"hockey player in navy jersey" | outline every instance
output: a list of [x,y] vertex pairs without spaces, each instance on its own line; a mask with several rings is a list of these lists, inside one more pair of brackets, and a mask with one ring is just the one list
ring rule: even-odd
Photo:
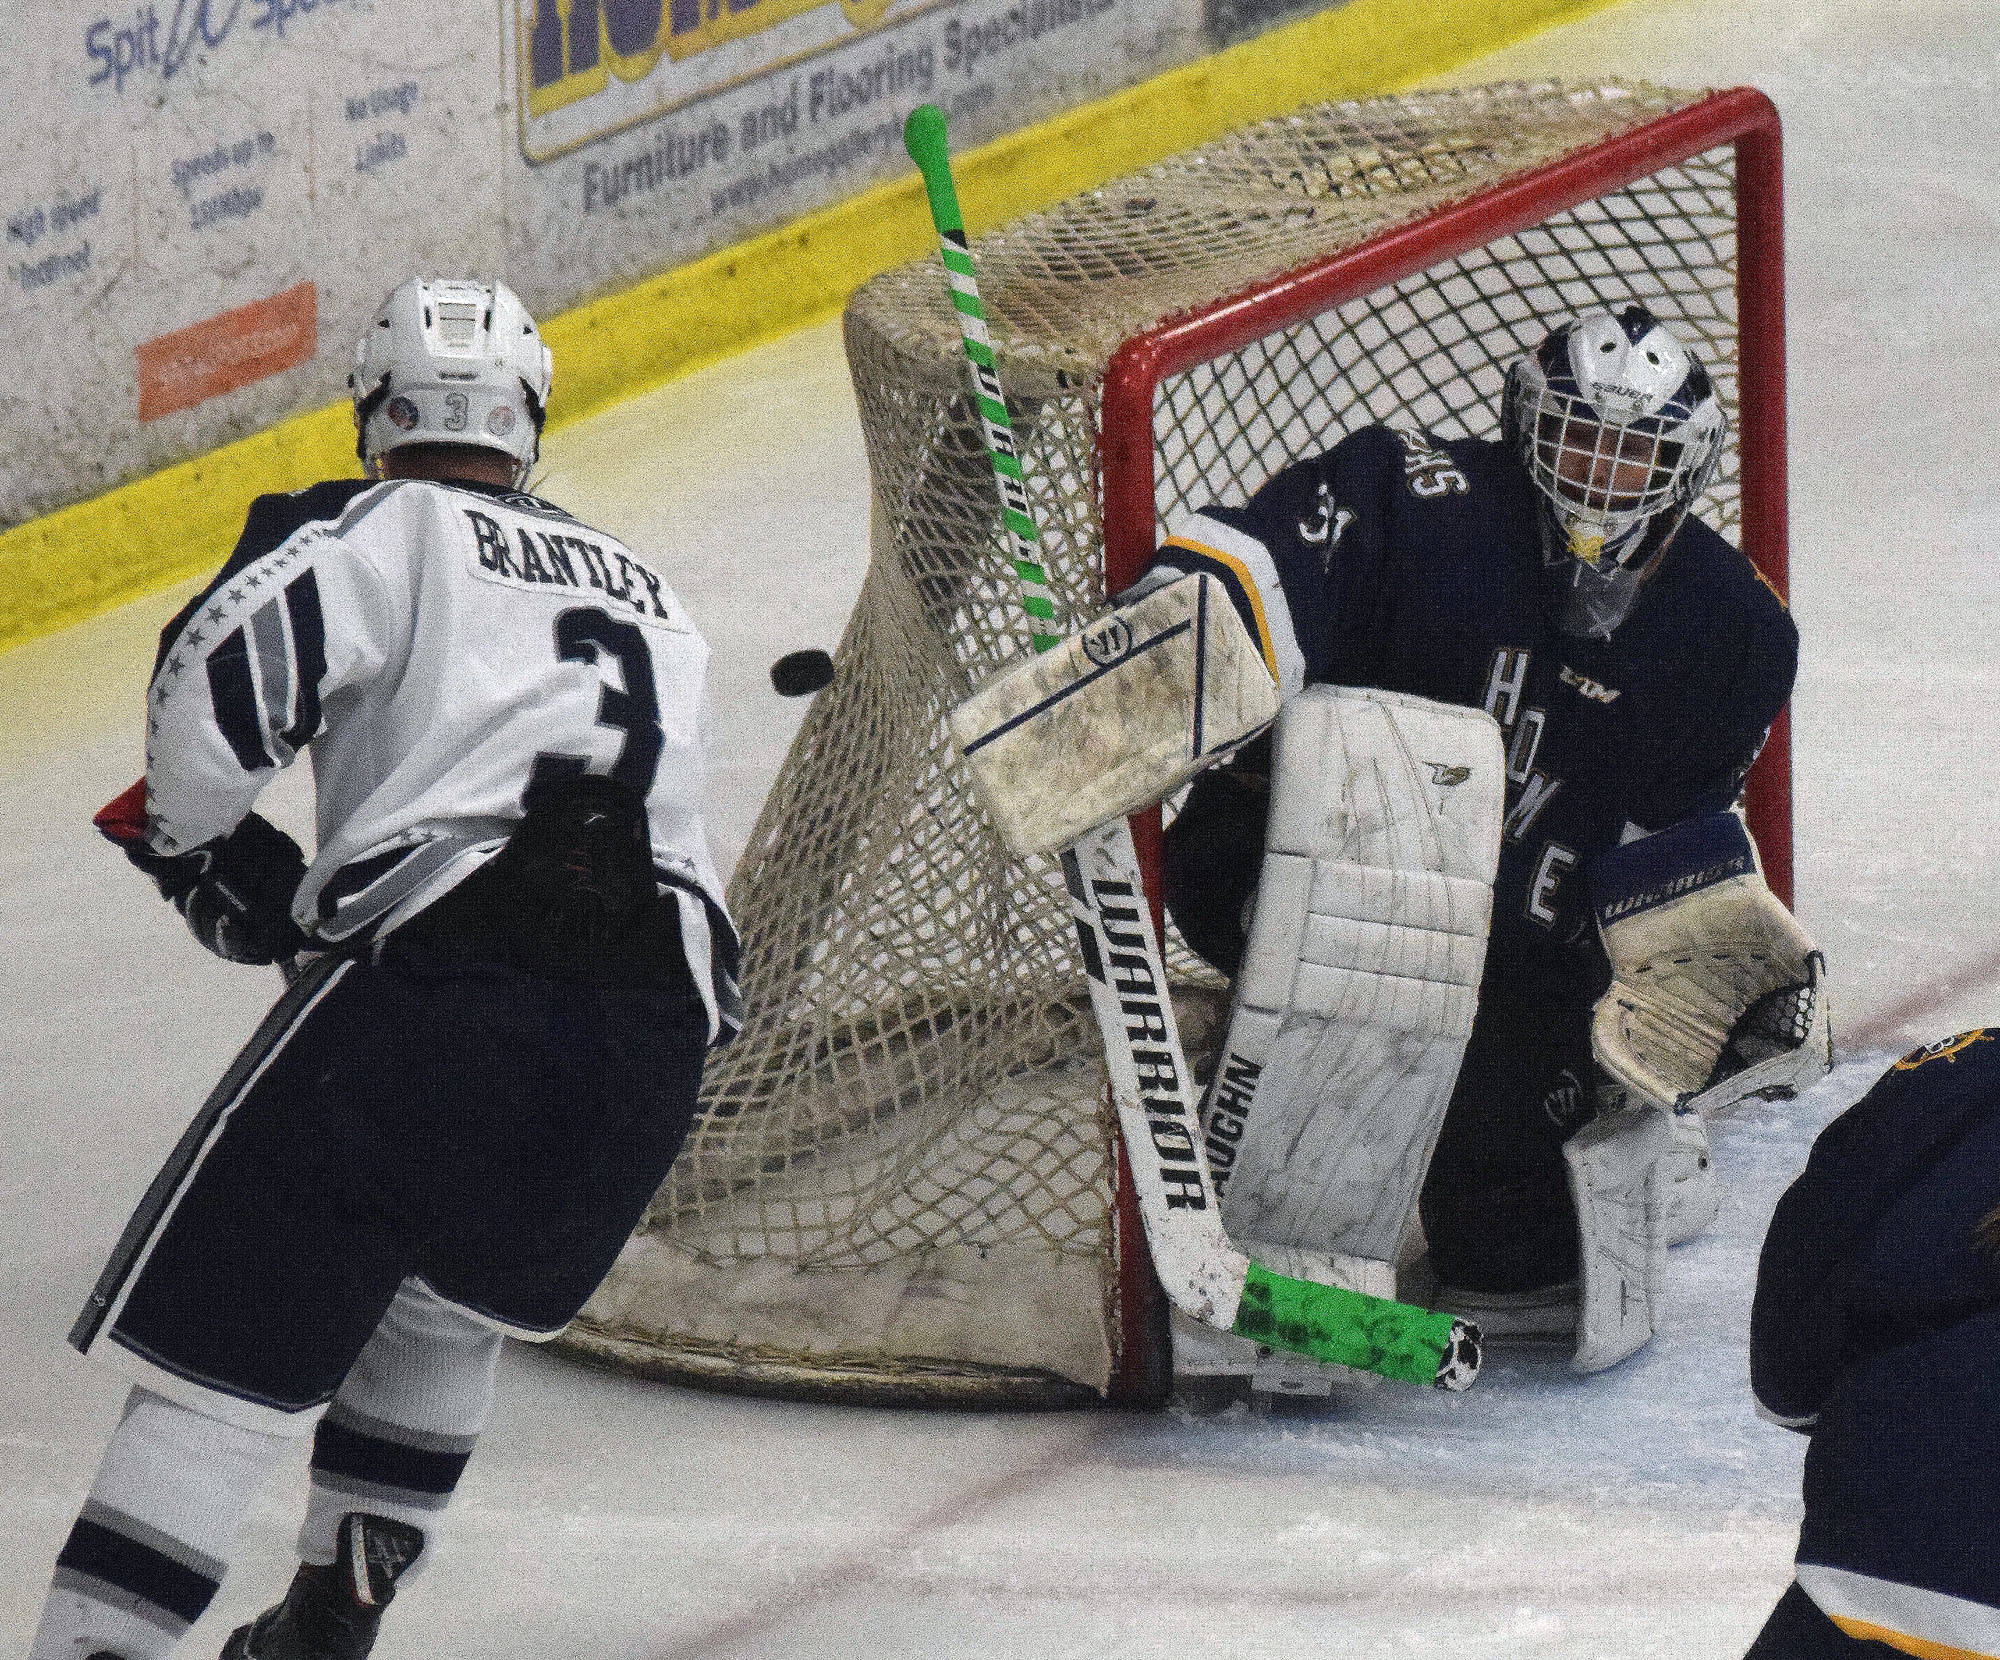
[[[1370,1184],[1383,1168],[1419,1166],[1425,1264],[1407,1275],[1502,1327],[1511,1313],[1569,1327],[1582,1300],[1578,1366],[1606,1365],[1645,1340],[1662,1243],[1695,1232],[1714,1212],[1701,1114],[1754,1088],[1788,1092],[1827,1064],[1815,953],[1764,883],[1733,804],[1794,679],[1798,635],[1783,604],[1745,558],[1690,512],[1721,457],[1726,422],[1704,366],[1643,307],[1566,321],[1508,371],[1499,441],[1442,438],[1375,425],[1281,471],[1242,506],[1218,504],[1172,528],[1146,581],[1205,570],[1231,589],[1288,698],[1308,687],[1362,688],[1486,712],[1498,726],[1505,773],[1486,951],[1470,1032],[1429,1025],[1396,1003],[1317,1005],[1306,990],[1266,1016],[1292,1034],[1276,1052],[1228,1043],[1209,1109],[1209,1143],[1232,1232],[1342,1252],[1354,1244],[1339,1222],[1302,1205],[1297,1183]],[[1255,751],[1200,778],[1167,835],[1166,902],[1195,949],[1237,980],[1243,1029],[1246,952],[1297,956],[1296,937],[1425,921],[1368,903],[1306,901],[1307,930],[1245,929],[1264,876],[1272,755]],[[1308,795],[1352,815],[1358,777],[1382,775],[1374,757],[1305,754],[1280,723],[1277,770],[1314,771]],[[1388,958],[1361,937],[1343,965],[1415,981],[1466,977]],[[1385,1242],[1380,1217],[1364,1257],[1411,1248]],[[1488,931],[1484,916],[1451,923],[1463,937]],[[1307,851],[1338,863],[1339,833]]]
[[[1508,371],[1499,441],[1444,439],[1378,424],[1279,471],[1245,504],[1217,504],[1174,525],[1149,568],[1081,642],[1092,668],[1007,724],[1039,758],[1029,791],[1098,812],[1164,795],[1189,769],[1154,765],[1152,727],[1120,698],[1173,697],[1197,767],[1214,759],[1203,675],[1184,691],[1123,694],[1109,664],[1143,634],[1138,606],[1213,584],[1242,622],[1231,656],[1260,654],[1283,699],[1274,732],[1198,775],[1166,834],[1165,903],[1189,943],[1234,981],[1233,1005],[1203,1114],[1226,1229],[1258,1262],[1374,1292],[1425,1295],[1486,1322],[1575,1332],[1579,1369],[1607,1366],[1646,1341],[1665,1243],[1694,1233],[1714,1212],[1703,1116],[1749,1093],[1787,1094],[1824,1072],[1829,1048],[1816,951],[1764,882],[1734,804],[1793,680],[1798,637],[1784,605],[1743,556],[1691,514],[1722,454],[1726,421],[1705,369],[1673,333],[1636,305],[1566,321]],[[996,764],[967,760],[998,823],[1011,785]]]
[[1763,1246],[1752,1318],[1750,1376],[1762,1414],[1809,1435],[1796,1578],[1749,1652],[1750,1660],[1861,1660],[1894,1652],[1959,1660],[2000,1656],[2000,1254],[2000,1030],[1982,1028],[1927,1045],[1898,1060],[1864,1097],[1820,1135],[1806,1168],[1779,1202]]
[[[98,818],[210,949],[235,962],[305,964],[181,1141],[120,1239],[71,1341],[131,1373],[137,1384],[57,1566],[30,1660],[163,1660],[217,1591],[242,1511],[289,1438],[312,1434],[312,1482],[296,1578],[282,1601],[228,1639],[228,1660],[360,1660],[399,1581],[418,1567],[486,1417],[503,1334],[538,1340],[562,1330],[608,1270],[686,1134],[707,1048],[739,1025],[732,932],[702,825],[705,645],[665,581],[629,550],[525,490],[549,391],[550,359],[530,316],[504,284],[417,279],[396,289],[363,333],[352,383],[364,478],[258,499],[228,564],[165,628],[148,699],[146,777]],[[278,769],[309,751],[315,771],[318,843],[312,860],[250,808]]]

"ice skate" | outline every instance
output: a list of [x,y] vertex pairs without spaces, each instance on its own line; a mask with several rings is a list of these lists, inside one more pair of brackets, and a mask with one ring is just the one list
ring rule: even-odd
[[425,1539],[420,1529],[394,1520],[352,1512],[341,1520],[337,1559],[330,1565],[301,1564],[284,1600],[230,1635],[219,1660],[363,1660],[372,1649],[383,1610],[394,1597],[397,1579],[419,1558]]

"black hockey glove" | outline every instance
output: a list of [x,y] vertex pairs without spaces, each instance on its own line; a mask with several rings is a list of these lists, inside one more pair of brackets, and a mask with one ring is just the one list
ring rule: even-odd
[[290,837],[253,812],[227,835],[180,854],[160,854],[145,844],[142,814],[135,835],[133,814],[117,811],[128,798],[122,796],[97,816],[97,827],[125,853],[130,862],[154,880],[161,894],[181,913],[198,942],[225,961],[262,966],[289,960],[310,943],[291,917],[290,905],[307,867],[300,850]]

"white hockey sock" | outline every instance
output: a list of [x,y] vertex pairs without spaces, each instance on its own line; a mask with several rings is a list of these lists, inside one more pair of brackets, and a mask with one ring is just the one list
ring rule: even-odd
[[83,1660],[105,1651],[127,1660],[163,1660],[207,1606],[222,1579],[243,1513],[288,1440],[203,1416],[142,1389],[134,1389],[80,1514],[58,1557],[54,1580],[28,1660]]
[[[323,1565],[334,1561],[341,1518],[355,1512],[397,1519],[429,1534],[454,1489],[490,1409],[502,1338],[498,1331],[432,1294],[416,1280],[406,1280],[319,1424],[314,1441],[311,1494],[298,1548],[302,1561]],[[426,1549],[405,1573],[406,1580],[429,1557]]]

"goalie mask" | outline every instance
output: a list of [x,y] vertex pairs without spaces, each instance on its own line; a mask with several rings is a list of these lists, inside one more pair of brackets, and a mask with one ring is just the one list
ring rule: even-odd
[[500,451],[515,461],[515,483],[520,485],[537,456],[552,371],[551,356],[521,300],[503,283],[418,277],[402,284],[388,296],[357,344],[355,366],[348,383],[354,400],[358,455],[371,474],[382,454],[408,445],[434,443],[460,444]]
[[1537,488],[1544,562],[1560,606],[1560,627],[1568,634],[1608,637],[1629,613],[1643,585],[1714,472],[1727,424],[1706,369],[1671,331],[1643,307],[1633,304],[1617,314],[1591,311],[1554,329],[1535,352],[1510,366],[1503,404],[1503,429]]

